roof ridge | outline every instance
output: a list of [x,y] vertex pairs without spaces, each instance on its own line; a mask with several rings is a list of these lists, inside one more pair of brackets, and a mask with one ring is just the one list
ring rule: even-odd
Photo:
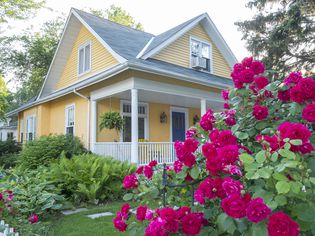
[[92,13],[85,11],[75,8],[72,8],[73,10],[85,13],[86,14],[90,15],[109,22],[120,26],[125,28],[129,29],[143,33],[149,34],[153,36],[155,36],[155,35],[149,32],[140,30],[138,29],[133,28],[129,26],[124,25],[110,20],[100,16],[92,14]]

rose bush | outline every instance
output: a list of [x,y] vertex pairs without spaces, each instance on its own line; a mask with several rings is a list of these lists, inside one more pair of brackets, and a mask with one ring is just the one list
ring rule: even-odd
[[[315,234],[315,183],[314,136],[313,129],[314,125],[315,83],[314,78],[303,78],[301,73],[293,72],[284,80],[268,77],[263,64],[250,57],[235,65],[231,75],[235,87],[221,92],[225,103],[223,112],[215,113],[210,109],[202,117],[199,124],[188,131],[184,142],[176,142],[175,147],[177,158],[173,165],[167,167],[168,181],[182,186],[182,188],[167,188],[167,206],[162,206],[161,195],[163,191],[161,166],[154,162],[139,168],[134,174],[125,177],[123,185],[130,191],[123,198],[127,201],[136,201],[141,204],[136,210],[135,219],[129,210],[129,205],[123,207],[114,220],[115,227],[120,231],[126,231],[133,235],[252,235],[283,235],[290,236]],[[191,206],[191,195],[193,191],[195,203]],[[192,188],[196,183],[196,190]]]

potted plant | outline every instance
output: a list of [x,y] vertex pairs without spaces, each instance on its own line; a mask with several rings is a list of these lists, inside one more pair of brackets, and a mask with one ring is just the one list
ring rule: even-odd
[[111,130],[113,129],[119,132],[122,130],[124,124],[124,120],[122,116],[121,116],[119,112],[111,111],[110,112],[106,112],[101,115],[100,118],[100,124],[99,126],[100,130],[107,129]]

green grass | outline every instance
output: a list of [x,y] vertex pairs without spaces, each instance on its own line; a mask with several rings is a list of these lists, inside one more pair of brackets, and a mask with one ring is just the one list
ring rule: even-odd
[[120,207],[125,203],[121,202],[112,202],[102,206],[93,207],[84,212],[77,213],[72,215],[62,216],[52,224],[50,228],[49,236],[107,236],[111,236],[122,235],[115,231],[112,222],[114,216],[106,216],[93,219],[88,218],[87,215],[96,213],[109,212],[115,213],[120,210]]

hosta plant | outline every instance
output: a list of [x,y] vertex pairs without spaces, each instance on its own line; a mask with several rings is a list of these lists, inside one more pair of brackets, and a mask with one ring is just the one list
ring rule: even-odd
[[[315,82],[313,78],[304,78],[300,72],[293,72],[285,78],[268,78],[262,63],[251,58],[245,58],[242,62],[235,65],[231,75],[235,87],[221,92],[225,103],[223,112],[215,113],[210,109],[202,117],[198,125],[187,131],[185,142],[175,142],[177,160],[167,168],[168,181],[182,187],[165,189],[162,183],[162,167],[153,162],[141,167],[134,173],[124,178],[123,185],[129,192],[123,197],[127,201],[136,201],[140,203],[136,210],[135,218],[130,212],[128,203],[124,205],[113,221],[115,228],[120,231],[127,231],[131,235],[245,235],[295,236],[315,234],[315,193],[314,136],[313,127],[315,120]],[[166,205],[163,205],[162,194],[166,190]],[[194,204],[190,204],[192,192],[194,197]]]

